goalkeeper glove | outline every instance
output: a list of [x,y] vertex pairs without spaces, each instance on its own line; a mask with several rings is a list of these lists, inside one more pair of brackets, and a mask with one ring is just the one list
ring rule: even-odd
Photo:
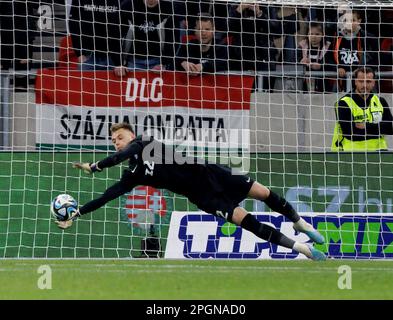
[[89,174],[93,173],[97,171],[102,171],[102,170],[98,168],[97,163],[87,163],[73,162],[73,168],[76,168],[82,170],[86,173]]
[[68,220],[66,221],[55,221],[56,225],[57,224],[59,228],[64,230],[72,226],[73,221],[72,220]]
[[64,221],[56,220],[55,222],[61,230],[62,229],[66,229],[72,226],[73,222],[74,221],[79,217],[82,215],[79,212],[79,210],[76,210],[69,219]]

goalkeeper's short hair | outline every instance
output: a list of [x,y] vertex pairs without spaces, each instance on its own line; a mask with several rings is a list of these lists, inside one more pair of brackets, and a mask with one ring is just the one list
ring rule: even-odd
[[113,133],[120,129],[124,129],[128,130],[134,134],[135,134],[135,132],[132,125],[128,123],[124,122],[122,123],[117,123],[112,125],[110,129],[111,133]]

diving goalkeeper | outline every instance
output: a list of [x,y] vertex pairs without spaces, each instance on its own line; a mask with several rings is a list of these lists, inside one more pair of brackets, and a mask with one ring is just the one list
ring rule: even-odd
[[130,191],[138,185],[143,185],[166,189],[185,196],[200,209],[206,212],[225,219],[253,233],[264,240],[299,252],[314,260],[326,260],[326,255],[309,244],[296,242],[269,225],[260,222],[243,208],[239,206],[240,202],[248,197],[263,201],[273,210],[283,215],[293,222],[294,229],[305,234],[313,241],[319,244],[324,243],[324,237],[302,218],[287,201],[266,187],[244,175],[235,175],[230,168],[221,165],[208,163],[204,160],[199,158],[185,158],[171,147],[161,143],[151,137],[143,136],[136,137],[132,126],[127,123],[119,123],[111,126],[112,141],[117,151],[108,157],[95,163],[73,163],[74,168],[82,169],[87,173],[99,172],[106,168],[114,166],[128,159],[128,168],[124,170],[120,181],[111,186],[99,197],[85,204],[67,221],[55,221],[61,229],[65,229],[71,226],[74,220],[83,215],[98,209],[110,201]]

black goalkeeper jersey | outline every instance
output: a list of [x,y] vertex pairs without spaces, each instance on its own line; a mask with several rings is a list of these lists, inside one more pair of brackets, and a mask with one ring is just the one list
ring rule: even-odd
[[128,159],[128,168],[124,173],[127,177],[130,186],[134,187],[138,185],[143,185],[167,189],[176,193],[188,195],[189,191],[196,189],[201,186],[200,175],[206,167],[206,163],[203,159],[199,158],[184,157],[181,153],[175,151],[172,146],[168,146],[155,140],[151,137],[142,136],[138,136],[125,148],[121,151],[117,152],[103,160],[98,162],[98,168],[103,169],[114,166]]
[[[231,169],[221,165],[208,163],[201,158],[187,157],[176,151],[173,146],[168,146],[150,137],[138,136],[125,148],[98,162],[97,166],[100,170],[114,166],[128,159],[128,168],[124,171],[120,181],[105,191],[101,197],[90,202],[80,208],[80,213],[84,214],[95,210],[112,200],[130,191],[138,185],[150,186],[161,189],[166,189],[175,193],[183,195],[204,211],[214,211],[217,206],[226,208],[235,206],[246,197],[253,180],[243,175],[234,175]],[[227,203],[223,205],[217,202],[217,198]],[[213,197],[215,202],[212,204]]]

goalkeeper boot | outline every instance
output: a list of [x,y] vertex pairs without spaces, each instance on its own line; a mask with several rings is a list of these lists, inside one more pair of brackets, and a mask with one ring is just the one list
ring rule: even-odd
[[304,219],[300,218],[300,220],[294,224],[293,229],[294,227],[295,231],[301,232],[306,234],[312,241],[318,243],[316,244],[321,244],[325,243],[325,239],[324,238],[311,224],[307,223]]
[[307,256],[307,257],[315,261],[324,261],[327,259],[326,255],[322,252],[316,249],[310,244],[306,243],[308,244],[306,244],[309,249],[310,253],[305,255]]

